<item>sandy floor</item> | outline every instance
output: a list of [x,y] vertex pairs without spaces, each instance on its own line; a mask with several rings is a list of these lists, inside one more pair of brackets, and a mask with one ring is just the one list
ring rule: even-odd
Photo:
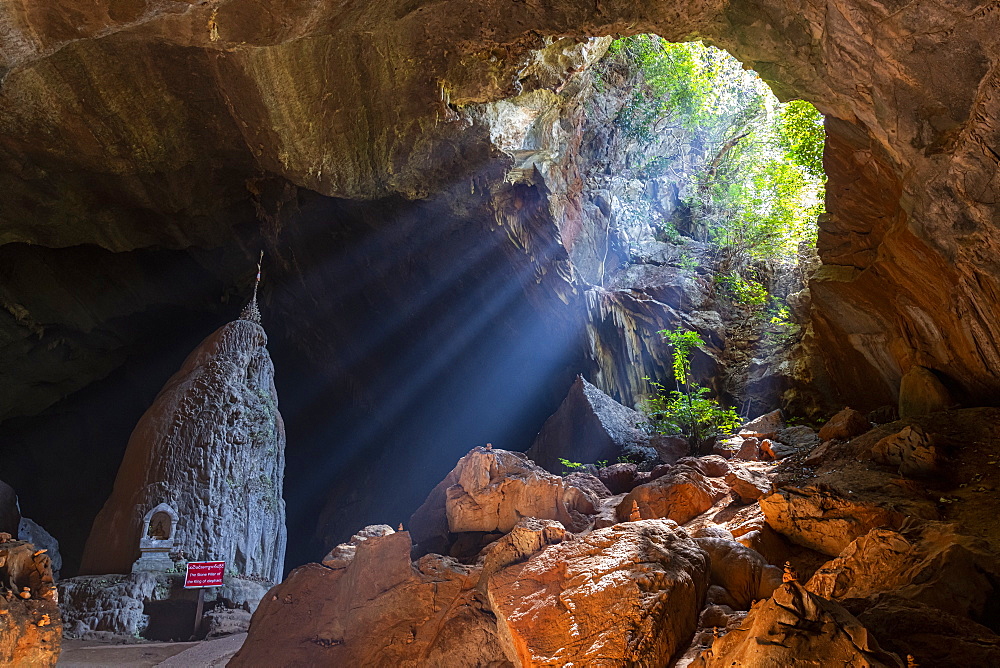
[[63,639],[62,650],[57,665],[61,668],[108,666],[148,667],[159,666],[178,668],[203,668],[224,666],[241,646],[246,637],[245,633],[207,641],[127,644],[113,644],[89,641]]

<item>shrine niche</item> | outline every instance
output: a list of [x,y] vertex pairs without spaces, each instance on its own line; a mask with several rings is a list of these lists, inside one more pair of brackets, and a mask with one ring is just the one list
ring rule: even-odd
[[145,514],[143,521],[143,530],[140,540],[140,558],[133,563],[132,572],[164,571],[174,568],[174,563],[169,554],[174,550],[176,530],[178,518],[177,512],[167,503],[160,503]]

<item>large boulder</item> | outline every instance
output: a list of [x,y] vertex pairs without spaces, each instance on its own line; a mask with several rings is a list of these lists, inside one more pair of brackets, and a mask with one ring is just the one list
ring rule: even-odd
[[899,432],[879,440],[873,447],[871,453],[873,459],[881,463],[897,467],[900,474],[913,477],[930,476],[938,470],[940,455],[935,437],[918,426],[906,426]]
[[752,503],[763,496],[770,494],[773,490],[773,485],[765,474],[739,466],[732,466],[724,478],[725,483],[730,487],[733,493],[741,503],[747,504]]
[[896,596],[919,602],[959,616],[967,617],[985,623],[996,624],[1000,609],[998,600],[1000,581],[1000,561],[985,542],[956,533],[954,525],[931,522],[905,532],[883,529],[873,530],[853,541],[838,556],[819,569],[806,584],[809,590],[828,598],[845,599],[867,598],[882,592],[893,592]]
[[680,524],[685,523],[708,509],[729,491],[725,486],[715,483],[693,467],[682,465],[676,465],[663,476],[645,484],[636,487],[624,497],[616,509],[616,514],[619,521],[624,522],[629,521],[635,503],[642,519],[664,518],[672,520]]
[[6,540],[0,536],[0,665],[40,667],[56,665],[61,646],[62,622],[57,602],[58,596],[53,580],[49,556],[31,544],[23,541]]
[[954,404],[951,394],[934,372],[922,366],[914,365],[902,378],[900,382],[898,405],[899,417],[904,419],[934,412],[946,410]]
[[282,495],[285,437],[274,385],[274,368],[266,348],[267,338],[262,326],[247,320],[237,320],[224,325],[204,340],[187,358],[179,371],[170,378],[132,432],[111,496],[96,518],[82,557],[81,574],[129,573],[139,554],[139,542],[145,531],[144,514],[165,502],[174,509],[178,517],[173,540],[176,552],[192,560],[209,559],[225,560],[229,569],[272,582],[281,580],[286,539],[285,504]]
[[884,651],[861,623],[839,604],[812,594],[794,580],[780,586],[769,599],[755,604],[740,626],[715,640],[712,647],[691,663],[691,668],[729,668],[733,666],[849,666],[853,668],[903,668],[904,664],[894,655]]
[[871,424],[865,415],[849,407],[845,408],[833,416],[819,431],[818,438],[822,441],[835,439],[848,440],[866,432],[871,428]]
[[445,509],[450,532],[509,532],[522,517],[557,520],[568,527],[583,528],[587,522],[586,516],[596,513],[593,501],[586,492],[575,486],[566,484],[560,476],[553,475],[533,464],[523,454],[494,449],[475,448],[461,460],[457,483],[446,490]]
[[318,564],[308,564],[294,570],[286,580],[272,589],[254,614],[246,642],[228,665],[235,667],[328,665],[354,668],[373,666],[395,666],[407,668],[434,665],[465,668],[508,666],[496,634],[496,623],[477,601],[475,591],[479,570],[438,555],[427,555],[414,563],[410,560],[411,541],[408,532],[398,532],[358,542],[355,555],[345,568],[331,569]]
[[619,403],[580,376],[577,377],[559,408],[544,424],[527,453],[528,457],[549,471],[561,471],[559,459],[565,459],[576,462],[593,463],[601,460],[615,462],[626,447],[648,447],[649,436],[638,426],[648,422],[641,414]]
[[777,587],[782,583],[782,570],[768,564],[762,556],[755,551],[729,539],[712,536],[695,537],[695,541],[711,558],[711,584],[719,586],[725,589],[735,609],[746,610],[757,600],[769,598]]
[[876,528],[890,526],[900,526],[903,520],[903,514],[888,506],[862,500],[853,499],[826,488],[808,486],[804,488],[787,487],[758,500],[769,526],[795,543],[830,556],[837,556],[854,539]]
[[695,628],[708,586],[709,562],[707,555],[675,524],[661,520],[645,520],[599,529],[579,538],[546,547],[525,562],[513,564],[489,576],[488,595],[509,660],[521,666],[667,665],[672,657],[685,647]]
[[417,546],[415,554],[437,553],[448,554],[457,532],[509,532],[523,516],[556,520],[573,529],[581,529],[589,524],[588,515],[594,514],[602,492],[599,480],[554,476],[528,460],[525,454],[477,446],[461,459],[410,518],[410,531]]

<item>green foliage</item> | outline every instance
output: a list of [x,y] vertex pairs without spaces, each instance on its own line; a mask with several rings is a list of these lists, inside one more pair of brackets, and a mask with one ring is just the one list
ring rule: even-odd
[[717,400],[707,397],[709,389],[695,384],[687,394],[676,390],[668,391],[659,383],[651,382],[657,393],[647,399],[644,409],[658,433],[668,435],[680,434],[686,436],[693,445],[703,439],[732,433],[743,422],[734,409],[721,407]]
[[[822,162],[824,135],[822,116],[810,103],[798,100],[782,105],[763,81],[726,52],[697,42],[672,44],[655,35],[639,35],[615,40],[609,48],[609,57],[628,64],[638,73],[640,81],[616,118],[616,124],[632,139],[648,140],[668,126],[686,128],[699,141],[708,141],[716,154],[701,173],[693,176],[688,203],[697,222],[704,222],[711,231],[711,241],[725,250],[723,271],[755,259],[793,260],[801,242],[815,243],[816,219],[823,209],[824,176]],[[664,175],[670,163],[666,158],[654,158],[636,172],[638,177],[648,179]]]
[[586,466],[584,463],[570,461],[569,459],[559,458],[560,464],[564,467],[564,471],[563,475],[566,475],[575,471],[582,469]]
[[631,63],[642,73],[642,82],[619,113],[616,122],[629,136],[648,140],[666,121],[675,120],[682,126],[694,130],[716,122],[719,117],[729,114],[747,104],[746,95],[754,93],[748,89],[719,88],[718,80],[739,77],[743,74],[742,66],[724,51],[695,42],[674,44],[654,35],[638,35],[615,40],[609,48],[609,55]]
[[759,282],[752,279],[748,279],[736,273],[726,275],[716,274],[715,283],[720,286],[727,295],[735,301],[746,306],[761,306],[766,304],[770,297],[766,288]]
[[672,368],[678,389],[669,391],[659,382],[650,381],[655,393],[646,400],[642,407],[657,433],[670,435],[681,434],[687,437],[692,445],[696,445],[704,439],[732,432],[742,421],[734,409],[722,407],[715,399],[708,397],[709,390],[692,382],[690,356],[694,349],[704,343],[697,333],[679,328],[675,330],[661,330],[660,332],[673,348]]
[[783,106],[779,116],[778,125],[779,142],[786,152],[786,157],[790,162],[802,166],[810,175],[825,182],[825,174],[822,163],[825,135],[822,116],[813,105],[802,100],[794,100]]
[[693,271],[697,269],[699,265],[698,259],[693,255],[686,253],[681,253],[678,264],[680,268],[689,271]]

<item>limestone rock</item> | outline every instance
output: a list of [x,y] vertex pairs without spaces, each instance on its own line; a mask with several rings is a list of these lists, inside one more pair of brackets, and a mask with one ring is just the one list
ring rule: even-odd
[[733,466],[726,475],[724,479],[741,503],[747,504],[752,503],[761,497],[770,494],[773,490],[773,485],[764,474],[741,467]]
[[875,604],[855,613],[859,621],[880,639],[883,647],[901,656],[913,655],[919,666],[932,666],[936,668],[965,668],[1000,665],[1000,636],[991,630],[964,617],[951,614],[908,599],[892,595],[880,595],[874,598]]
[[820,440],[825,441],[833,439],[848,440],[864,433],[870,429],[871,425],[863,414],[850,408],[844,408],[830,419],[819,431],[818,436]]
[[745,438],[754,437],[760,439],[768,438],[771,439],[775,438],[780,430],[784,429],[784,422],[782,414],[780,410],[776,410],[760,416],[748,422],[741,427],[739,431],[739,435]]
[[851,666],[855,668],[903,668],[904,664],[896,656],[884,651],[858,620],[837,603],[820,598],[793,581],[781,585],[770,598],[754,605],[740,626],[715,640],[711,648],[691,664],[692,668],[728,668],[732,666]]
[[822,566],[808,582],[807,588],[820,595],[834,599],[867,598],[882,592],[892,592],[895,596],[919,602],[953,614],[986,623],[994,622],[998,608],[996,602],[1000,580],[1000,562],[984,542],[955,533],[955,526],[939,523],[927,523],[906,533],[885,529],[876,529],[856,539],[835,559]]
[[819,444],[820,440],[817,433],[809,427],[804,425],[796,425],[780,429],[777,434],[776,440],[789,446],[799,449],[807,449],[812,448]]
[[51,560],[51,567],[54,579],[58,581],[62,565],[62,559],[59,549],[59,542],[42,527],[29,518],[21,517],[17,534],[19,540],[31,543],[38,549],[44,549]]
[[548,545],[558,544],[566,539],[566,530],[560,523],[553,520],[541,520],[525,517],[510,532],[492,544],[484,557],[480,579],[477,589],[485,595],[490,576],[512,564],[525,561]]
[[20,517],[20,513],[18,507],[17,496],[14,489],[6,483],[0,480],[0,532],[8,533],[14,536],[18,536]]
[[919,365],[915,365],[901,378],[899,392],[899,417],[904,419],[951,408],[954,403],[950,393],[941,381],[931,370]]
[[590,495],[592,499],[602,499],[612,495],[612,493],[602,481],[596,476],[586,473],[575,472],[564,477],[564,483],[578,488]]
[[617,463],[598,470],[597,475],[598,479],[610,490],[612,494],[617,494],[630,492],[636,485],[641,484],[642,480],[635,464],[627,463]]
[[694,540],[711,558],[711,584],[723,587],[733,603],[732,608],[738,610],[746,610],[757,600],[769,598],[782,581],[782,570],[768,564],[760,554],[734,541],[719,537],[699,537]]
[[533,444],[526,453],[528,457],[549,471],[560,471],[560,458],[576,462],[593,463],[601,460],[616,461],[626,446],[647,446],[649,437],[637,427],[647,421],[641,414],[620,404],[604,393],[581,376],[577,376],[566,397],[557,411],[543,425]]
[[[197,590],[183,588],[184,572],[167,573],[140,572],[123,575],[78,576],[58,582],[59,604],[63,617],[66,637],[92,640],[117,641],[139,638],[155,640],[186,640],[191,636]],[[223,587],[212,587],[205,590],[206,609],[219,606],[253,612],[270,585],[237,576],[225,575]]]
[[637,504],[642,519],[664,518],[683,524],[711,507],[713,503],[725,495],[726,491],[714,486],[700,471],[688,466],[676,465],[666,475],[643,485],[638,486],[626,495],[617,507],[616,512],[619,521],[624,522],[629,521],[633,502]]
[[675,463],[678,465],[684,465],[695,468],[705,476],[715,478],[723,477],[730,471],[730,465],[725,458],[718,455],[709,455],[700,457],[688,457],[680,459]]
[[249,629],[251,618],[251,613],[245,610],[222,607],[218,607],[205,613],[202,624],[206,639],[212,639],[240,633],[246,633]]
[[796,543],[831,556],[837,556],[851,541],[875,528],[890,526],[899,526],[903,519],[902,514],[891,508],[846,498],[831,491],[810,486],[802,489],[788,487],[760,499],[759,503],[770,526]]
[[525,458],[522,454],[496,449],[489,450],[477,447],[459,461],[457,482],[446,490],[445,509],[450,532],[492,531],[509,532],[522,517],[557,520],[569,527],[581,528],[589,522],[585,516],[596,512],[593,502],[586,493],[574,486],[565,484],[562,478],[548,473]]
[[369,525],[357,533],[346,543],[341,544],[332,549],[322,560],[323,565],[332,569],[345,568],[354,558],[357,545],[370,538],[386,536],[395,532],[389,525]]
[[151,509],[165,501],[177,511],[179,517],[174,538],[176,549],[190,560],[223,560],[236,572],[275,581],[281,579],[286,537],[282,492],[285,436],[273,382],[274,368],[267,351],[265,332],[258,324],[241,319],[222,326],[199,345],[166,384],[133,431],[111,495],[95,521],[84,552],[81,574],[128,573],[137,557],[143,517]]
[[881,463],[896,466],[901,474],[909,476],[928,476],[936,472],[939,465],[939,452],[933,436],[927,433],[918,426],[906,426],[898,433],[884,438],[877,442],[872,449],[872,458]]
[[757,461],[760,457],[760,441],[755,437],[749,437],[743,439],[738,450],[733,458],[746,461]]
[[245,644],[228,665],[235,667],[270,665],[331,665],[355,668],[370,666],[398,666],[405,668],[433,665],[473,668],[480,666],[509,667],[497,639],[495,623],[476,600],[475,586],[479,576],[478,569],[462,565],[447,557],[428,555],[411,564],[410,557],[411,542],[408,532],[398,532],[358,543],[355,556],[346,568],[332,570],[315,563],[296,568],[283,582],[272,589],[255,612]]
[[[7,666],[55,666],[59,655],[62,635],[62,621],[57,602],[58,596],[53,580],[50,561],[46,553],[38,554],[35,545],[22,541],[0,542],[0,664]],[[27,598],[19,596],[23,592],[29,593]]]
[[681,458],[687,456],[690,451],[690,445],[687,439],[681,436],[670,436],[661,435],[650,437],[649,444],[655,449],[658,454],[660,461],[666,464],[673,464]]
[[672,656],[683,650],[695,626],[708,585],[708,558],[686,534],[669,521],[644,520],[596,530],[580,538],[547,547],[523,563],[511,565],[490,577],[487,591],[510,660],[520,665],[666,665]]

